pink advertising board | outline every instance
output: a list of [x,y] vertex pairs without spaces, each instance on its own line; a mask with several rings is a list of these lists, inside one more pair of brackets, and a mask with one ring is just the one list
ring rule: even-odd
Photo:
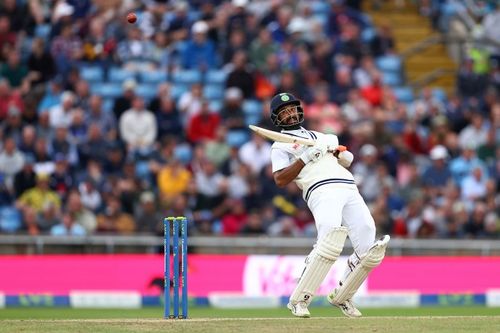
[[[0,256],[0,294],[47,293],[58,295],[66,295],[73,291],[137,291],[144,295],[156,295],[160,293],[163,275],[163,257],[158,255],[49,255],[45,256]],[[370,276],[360,293],[383,291],[415,291],[428,294],[433,293],[484,293],[488,289],[500,289],[500,257],[387,257],[382,264]],[[189,276],[189,291],[192,296],[208,296],[211,292],[224,293],[237,293],[249,295],[288,295],[302,271],[304,256],[270,256],[190,255],[188,272]],[[323,294],[335,286],[342,275],[346,258],[340,258],[321,287],[319,293]]]

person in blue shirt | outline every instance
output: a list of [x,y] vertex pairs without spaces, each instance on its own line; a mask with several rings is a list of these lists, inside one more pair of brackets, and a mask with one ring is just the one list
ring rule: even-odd
[[429,187],[436,188],[444,188],[452,176],[447,163],[448,153],[445,147],[441,145],[436,145],[430,152],[430,158],[432,161],[432,165],[430,166],[424,171],[422,179],[424,184]]
[[217,57],[215,48],[213,42],[207,39],[207,34],[209,27],[207,23],[203,21],[198,21],[192,25],[192,38],[187,43],[182,53],[181,58],[182,67],[185,69],[193,69],[204,70],[217,67]]
[[86,232],[84,228],[80,225],[76,223],[71,215],[66,213],[62,216],[61,223],[55,225],[51,228],[50,233],[53,236],[85,236]]

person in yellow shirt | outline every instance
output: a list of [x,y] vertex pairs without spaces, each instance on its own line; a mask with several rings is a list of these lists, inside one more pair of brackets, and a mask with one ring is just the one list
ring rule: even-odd
[[40,173],[36,177],[36,186],[32,188],[25,191],[18,200],[16,204],[17,208],[22,209],[29,208],[34,209],[37,213],[41,213],[46,206],[52,204],[58,209],[61,207],[61,200],[58,194],[49,188],[49,175]]
[[164,201],[169,202],[178,195],[186,191],[190,180],[192,176],[190,171],[181,164],[181,162],[173,158],[168,164],[161,168],[159,172],[158,171],[157,181],[161,199]]

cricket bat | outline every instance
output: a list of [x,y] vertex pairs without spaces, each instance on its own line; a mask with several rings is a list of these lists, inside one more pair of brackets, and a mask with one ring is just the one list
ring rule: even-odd
[[249,125],[249,128],[258,134],[263,137],[277,142],[290,143],[295,143],[309,146],[313,146],[315,144],[315,140],[311,139],[303,138],[287,134],[269,130],[253,125]]

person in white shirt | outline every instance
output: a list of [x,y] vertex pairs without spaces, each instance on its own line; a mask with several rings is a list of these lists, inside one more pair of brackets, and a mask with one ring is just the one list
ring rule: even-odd
[[272,146],[271,153],[272,166],[275,183],[281,187],[285,186],[294,181],[303,192],[303,197],[314,217],[317,230],[317,241],[306,260],[306,266],[298,283],[289,300],[288,307],[296,317],[310,317],[308,307],[316,291],[341,252],[348,234],[355,252],[349,257],[346,272],[339,284],[328,296],[328,301],[341,309],[347,317],[358,317],[362,314],[356,309],[351,300],[353,296],[372,269],[381,263],[390,237],[387,235],[375,242],[375,224],[368,208],[355,185],[353,175],[346,169],[353,162],[353,155],[344,146],[340,146],[336,135],[305,130],[301,125],[304,119],[301,102],[289,93],[280,93],[271,99],[271,119],[274,125],[282,129],[282,133],[316,140],[315,146],[307,146],[296,144],[275,142]]
[[127,145],[129,154],[137,152],[144,154],[148,154],[151,150],[157,135],[157,125],[155,115],[150,111],[145,109],[143,97],[135,96],[132,102],[132,108],[124,112],[120,118],[119,123],[119,129],[121,137]]
[[74,94],[69,91],[65,91],[61,96],[61,103],[56,105],[49,109],[49,120],[51,128],[55,128],[62,127],[68,128],[72,123],[75,98]]

